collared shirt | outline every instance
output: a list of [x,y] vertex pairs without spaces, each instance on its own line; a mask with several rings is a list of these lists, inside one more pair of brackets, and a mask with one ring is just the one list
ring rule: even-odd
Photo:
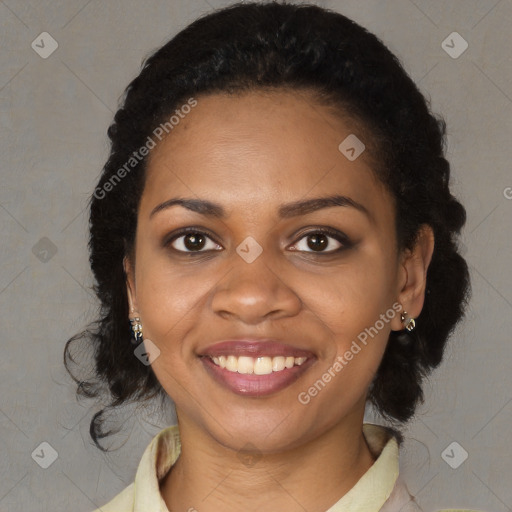
[[[363,423],[363,434],[373,455],[376,459],[374,463],[345,495],[325,512],[422,512],[399,475],[399,446],[391,431],[381,426],[369,423]],[[126,488],[111,501],[94,512],[169,512],[160,492],[159,484],[171,468],[179,456],[181,446],[178,426],[172,426],[164,429],[155,436],[144,452],[133,483]],[[451,509],[438,512],[476,512],[471,510]]]

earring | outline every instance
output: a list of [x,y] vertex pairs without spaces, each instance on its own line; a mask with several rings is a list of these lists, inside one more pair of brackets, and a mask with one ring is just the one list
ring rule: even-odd
[[409,332],[413,330],[416,326],[416,324],[415,319],[411,317],[405,312],[406,311],[402,312],[400,316],[402,324],[404,324],[404,328]]
[[139,317],[134,317],[136,318],[131,318],[129,319],[131,332],[132,343],[137,344],[143,341],[142,325]]

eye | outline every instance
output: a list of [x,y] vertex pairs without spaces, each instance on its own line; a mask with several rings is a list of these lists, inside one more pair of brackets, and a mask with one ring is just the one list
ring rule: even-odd
[[342,250],[350,246],[348,238],[342,233],[335,230],[324,228],[318,229],[302,235],[301,238],[289,249],[297,251],[313,253],[334,253]]
[[173,249],[179,252],[189,253],[198,252],[205,252],[215,250],[222,250],[221,246],[212,240],[212,238],[205,233],[197,230],[182,230],[181,232],[173,236],[169,243]]

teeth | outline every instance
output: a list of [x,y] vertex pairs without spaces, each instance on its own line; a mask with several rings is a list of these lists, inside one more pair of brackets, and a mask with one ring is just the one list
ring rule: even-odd
[[254,372],[254,362],[253,358],[249,357],[242,356],[238,358],[238,370],[237,368],[238,373],[245,374],[253,374]]
[[306,361],[306,357],[281,356],[271,357],[264,356],[255,358],[246,356],[237,357],[233,355],[227,356],[214,356],[210,359],[218,366],[232,372],[237,372],[241,374],[246,374],[265,375],[284,370],[286,368],[291,368],[296,365],[300,366]]
[[[273,370],[272,367],[272,358],[268,357],[258,357],[254,362],[253,369],[254,367],[254,374],[261,375],[271,374]],[[246,359],[252,359],[251,357]]]
[[238,368],[238,361],[237,357],[231,355],[227,357],[226,365],[226,369],[233,372],[237,372]]
[[277,356],[277,357],[272,358],[272,371],[280,371],[284,369],[285,367],[285,357],[281,356]]

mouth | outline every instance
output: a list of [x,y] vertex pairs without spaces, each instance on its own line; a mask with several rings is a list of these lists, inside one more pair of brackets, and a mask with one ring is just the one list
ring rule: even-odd
[[262,397],[276,393],[287,387],[297,380],[315,362],[316,358],[312,352],[307,351],[272,341],[228,341],[215,344],[200,354],[200,359],[209,375],[218,383],[227,389],[236,394],[248,397]]
[[307,359],[307,357],[279,356],[271,357],[265,356],[256,358],[245,356],[240,356],[230,355],[228,356],[211,357],[212,361],[221,368],[234,373],[244,374],[267,375],[273,372],[279,372],[293,367],[302,365]]

